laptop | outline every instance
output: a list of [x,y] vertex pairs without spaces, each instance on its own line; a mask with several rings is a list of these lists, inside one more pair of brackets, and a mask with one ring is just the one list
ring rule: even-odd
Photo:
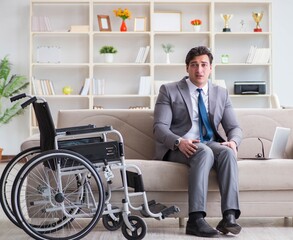
[[280,127],[276,127],[276,128],[271,146],[268,157],[262,157],[248,158],[244,158],[242,159],[255,160],[265,160],[272,159],[283,158],[286,147],[289,137],[291,129],[289,128]]

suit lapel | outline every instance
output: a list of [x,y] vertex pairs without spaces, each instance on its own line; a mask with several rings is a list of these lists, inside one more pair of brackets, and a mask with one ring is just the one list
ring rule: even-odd
[[192,119],[193,113],[192,104],[190,95],[188,86],[186,82],[186,79],[189,77],[184,77],[180,82],[179,80],[178,87],[179,91],[181,95],[184,100],[187,107],[189,113],[190,119]]
[[209,102],[209,114],[212,116],[214,116],[216,106],[217,96],[218,93],[216,89],[213,84],[212,84],[209,79],[208,85],[209,83],[208,92],[209,90],[208,94],[209,98],[208,96]]

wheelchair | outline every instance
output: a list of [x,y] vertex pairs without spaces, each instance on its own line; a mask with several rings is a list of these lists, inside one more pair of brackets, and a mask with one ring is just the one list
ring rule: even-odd
[[[86,236],[97,224],[101,218],[105,228],[110,231],[121,229],[123,236],[127,239],[143,239],[147,231],[146,222],[139,216],[131,214],[131,210],[138,211],[145,217],[150,217],[161,220],[170,215],[180,211],[176,206],[167,207],[154,201],[148,201],[146,193],[144,189],[141,170],[135,165],[125,163],[123,140],[122,135],[111,126],[98,127],[91,125],[55,129],[53,121],[48,104],[44,98],[23,94],[11,97],[11,102],[24,98],[29,98],[21,105],[23,109],[32,103],[40,133],[40,146],[24,150],[13,158],[7,165],[1,177],[1,204],[6,215],[16,226],[20,227],[29,235],[35,239],[80,239]],[[116,191],[124,192],[121,201],[121,206],[112,206],[111,201],[112,193]],[[131,198],[142,197],[142,204],[138,206],[131,205]],[[111,185],[115,177],[121,177],[121,184],[115,187]]]

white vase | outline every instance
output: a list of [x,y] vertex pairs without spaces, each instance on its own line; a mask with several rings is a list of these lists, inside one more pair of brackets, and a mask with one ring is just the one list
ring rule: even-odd
[[106,63],[112,63],[114,60],[114,54],[110,53],[106,53],[105,55],[104,53],[104,59]]
[[193,27],[195,32],[200,32],[201,26],[202,25],[194,25]]
[[166,53],[166,63],[169,64],[170,64],[170,53]]

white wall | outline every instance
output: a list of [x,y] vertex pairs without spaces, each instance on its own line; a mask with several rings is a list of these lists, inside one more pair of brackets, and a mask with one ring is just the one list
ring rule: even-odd
[[278,96],[282,106],[293,106],[293,96],[292,92],[293,84],[293,66],[291,66],[292,59],[293,53],[293,29],[292,25],[293,17],[292,11],[293,7],[293,0],[273,0],[273,87],[275,92]]
[[[292,28],[293,16],[292,12],[293,6],[293,0],[272,0],[273,4],[273,85],[275,93],[279,96],[280,104],[284,106],[293,106],[293,97],[291,91],[293,87],[293,67],[290,65],[293,54],[293,49],[292,45],[293,39]],[[29,0],[0,0],[0,27],[1,31],[0,40],[0,57],[1,59],[8,54],[13,65],[12,73],[22,74],[28,76],[29,72]],[[17,154],[19,151],[20,144],[29,134],[28,127],[29,125],[27,111],[26,114],[13,119],[10,124],[0,127],[0,145],[4,150],[5,155]]]
[[[29,24],[29,0],[0,0],[0,32],[1,30],[0,39],[0,57],[1,59],[8,54],[9,58],[13,65],[11,73],[14,74],[19,74],[27,76],[29,75]],[[3,155],[10,155],[19,153],[20,144],[29,134],[28,112],[27,110],[26,113],[15,118],[8,124],[0,127],[0,147],[4,149]]]

